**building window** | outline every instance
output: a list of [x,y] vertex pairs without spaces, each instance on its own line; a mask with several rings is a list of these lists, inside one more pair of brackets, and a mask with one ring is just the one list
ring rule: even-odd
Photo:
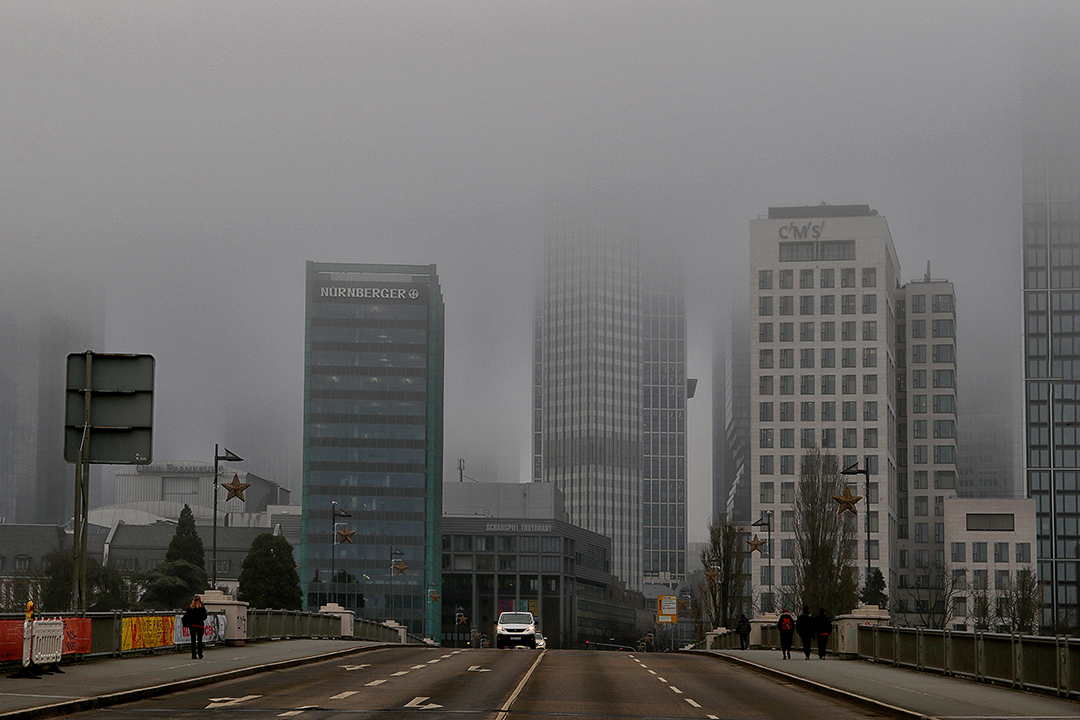
[[835,368],[835,348],[821,348],[821,368]]
[[761,296],[759,299],[759,316],[771,316],[773,313],[773,300],[772,296]]
[[794,395],[794,375],[783,375],[779,377],[779,395]]
[[841,403],[842,411],[842,421],[847,422],[853,422],[857,421],[857,401],[845,401]]
[[773,286],[773,275],[772,270],[759,270],[759,289],[771,290]]
[[760,490],[760,503],[774,503],[774,489],[773,482],[763,482],[759,484]]
[[863,314],[876,314],[877,310],[876,294],[865,294],[863,297]]
[[958,563],[966,562],[966,542],[953,542],[951,545],[951,562]]
[[[795,471],[794,455],[782,455],[780,458],[780,475],[793,475]],[[793,430],[791,430],[792,436],[791,446],[793,446]],[[782,502],[789,502],[783,499],[783,493],[782,495]],[[793,483],[784,483],[784,485],[790,485]]]
[[988,544],[985,542],[972,542],[972,562],[986,563],[988,558],[987,554],[988,548]]
[[876,321],[863,321],[863,341],[877,341],[877,325]]
[[800,296],[800,315],[814,315],[814,296],[810,295]]
[[934,344],[932,347],[932,358],[934,363],[951,363],[955,361],[954,346],[950,344]]
[[835,273],[833,268],[825,268],[820,270],[820,288],[834,288],[834,283]]
[[866,288],[875,287],[877,286],[876,279],[876,268],[872,267],[862,268],[862,287]]
[[875,401],[864,401],[863,410],[863,420],[873,422],[877,421],[878,417],[878,403]]
[[773,376],[761,376],[759,379],[759,395],[773,395]]
[[955,375],[953,370],[949,369],[933,370],[933,386],[936,388],[951,388],[955,387]]
[[821,432],[821,448],[836,448],[836,430],[833,428],[823,428]]
[[856,296],[853,294],[845,294],[841,296],[841,314],[854,314],[856,311]]
[[783,510],[781,513],[781,526],[780,528],[781,532],[794,532],[795,518],[795,512],[792,510]]
[[759,351],[759,369],[769,369],[773,368],[773,349],[763,349]]
[[914,523],[915,536],[914,541],[920,543],[924,543],[929,542],[929,524],[925,522]]
[[927,413],[926,402],[927,396],[924,394],[921,395],[917,394],[912,395],[912,413]]
[[773,327],[772,323],[759,323],[759,342],[772,342],[773,338]]
[[913,370],[911,374],[911,388],[927,388],[927,375],[926,370],[920,370]]
[[864,428],[864,441],[863,446],[866,448],[878,448],[878,432],[877,428]]
[[791,322],[783,322],[778,325],[780,326],[779,333],[779,342],[794,342],[794,324]]
[[934,445],[934,462],[941,464],[955,464],[956,458],[955,447],[951,445]]
[[926,338],[926,321],[923,319],[913,319],[910,321],[911,335],[912,338]]
[[842,431],[842,447],[847,448],[857,448],[857,428],[844,428]]
[[761,402],[759,405],[759,420],[763,422],[773,422],[773,402]]
[[831,295],[822,295],[820,301],[820,314],[825,315],[835,315],[835,296]]
[[996,542],[994,545],[994,562],[999,563],[1009,563],[1009,542]]
[[830,342],[835,341],[835,322],[831,321],[821,322],[821,340],[825,342]]
[[770,428],[759,429],[759,448],[772,448],[774,444],[774,430]]
[[[791,503],[795,502],[795,482],[783,482],[781,485],[781,503]],[[786,456],[791,457],[793,461],[793,456]]]
[[949,313],[953,312],[953,296],[948,294],[936,294],[932,296],[932,311],[936,313]]
[[855,394],[857,391],[857,376],[853,374],[851,375],[842,375],[841,388],[842,394]]
[[[835,394],[836,390],[835,375],[821,375],[821,394]],[[822,419],[826,419],[823,413]]]
[[878,390],[877,379],[877,374],[867,374],[863,376],[863,392],[870,395],[877,394]]
[[841,268],[841,287],[848,288],[854,288],[856,285],[856,277],[855,268]]
[[955,438],[955,422],[952,420],[934,420],[934,438]]
[[1015,552],[1016,550],[1016,563],[1027,564],[1031,562],[1031,556],[1030,543],[1016,543]]
[[793,289],[793,271],[790,269],[779,270],[779,289]]
[[918,517],[928,516],[929,510],[928,497],[924,495],[914,496],[913,509],[913,514]]
[[877,367],[877,348],[871,347],[863,348],[862,368],[872,368]]
[[814,286],[814,273],[813,269],[800,269],[800,289],[812,289]]
[[816,447],[816,440],[814,428],[805,428],[800,431],[800,448],[812,448]]
[[780,402],[780,422],[794,422],[794,402]]
[[781,296],[779,299],[779,307],[778,314],[782,316],[788,316],[793,315],[794,309],[793,300],[793,296]]
[[765,475],[772,475],[774,466],[773,460],[773,456],[769,455],[762,455],[760,458],[760,474]]
[[815,380],[816,376],[812,375],[802,375],[800,381],[800,394],[807,395],[811,395],[815,394]]
[[976,590],[984,590],[988,589],[988,571],[985,569],[977,569],[973,571],[973,578],[972,587]]
[[912,460],[914,464],[926,464],[928,460],[928,450],[926,445],[916,445],[912,447]]
[[911,313],[926,313],[926,295],[911,295]]
[[932,337],[939,338],[950,338],[954,337],[954,325],[952,319],[938,319],[932,321]]
[[794,368],[794,348],[781,348],[779,351],[779,367],[782,369],[789,369]]
[[780,428],[780,448],[795,448],[794,435],[794,428]]
[[800,322],[800,342],[813,342],[815,338],[814,322]]
[[926,345],[913,345],[911,348],[911,362],[914,364],[925,364],[927,359],[926,349]]

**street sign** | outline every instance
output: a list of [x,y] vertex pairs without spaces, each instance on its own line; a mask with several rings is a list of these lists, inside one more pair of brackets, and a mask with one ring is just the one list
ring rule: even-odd
[[64,459],[73,463],[80,461],[79,453],[85,438],[86,454],[81,460],[94,464],[149,464],[152,460],[153,397],[155,361],[152,355],[102,354],[89,352],[68,355],[66,393]]
[[671,595],[660,595],[657,599],[658,616],[657,623],[673,623],[677,622],[677,596]]

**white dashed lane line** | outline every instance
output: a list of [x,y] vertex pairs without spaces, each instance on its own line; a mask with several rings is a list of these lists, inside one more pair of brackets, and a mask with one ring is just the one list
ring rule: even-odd
[[364,686],[376,686],[384,683],[388,681],[385,679],[379,679],[381,680],[376,680],[368,683]]
[[674,692],[678,694],[683,694],[681,690],[674,686],[669,686],[670,689]]
[[686,702],[690,704],[692,706],[696,708],[700,708],[701,706],[693,700],[689,698],[685,698]]
[[353,695],[358,693],[360,691],[345,691],[330,697],[331,700],[336,700],[345,699]]

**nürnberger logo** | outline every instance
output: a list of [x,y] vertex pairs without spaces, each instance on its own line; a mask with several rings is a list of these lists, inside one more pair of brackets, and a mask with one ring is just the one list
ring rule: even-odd
[[331,298],[362,298],[385,299],[404,299],[408,297],[415,300],[420,293],[415,289],[407,290],[403,288],[369,287],[322,287],[320,291],[320,297]]
[[823,229],[824,222],[816,224],[809,223],[800,226],[793,223],[780,227],[778,232],[781,239],[794,239],[819,238]]

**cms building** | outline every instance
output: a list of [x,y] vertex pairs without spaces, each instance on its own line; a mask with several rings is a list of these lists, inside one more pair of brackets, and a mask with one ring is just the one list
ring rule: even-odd
[[547,638],[550,647],[565,648],[585,647],[585,641],[634,643],[652,629],[653,618],[640,593],[629,590],[611,572],[611,539],[558,520],[443,515],[442,594],[442,644],[447,646],[465,645],[475,636],[487,636],[494,645],[494,625],[501,611],[529,611],[538,619],[537,630]]

